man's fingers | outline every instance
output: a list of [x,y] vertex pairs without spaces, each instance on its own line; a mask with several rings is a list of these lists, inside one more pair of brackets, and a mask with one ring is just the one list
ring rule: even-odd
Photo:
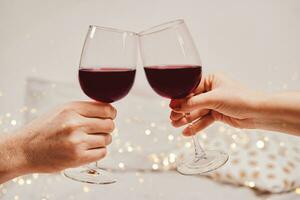
[[115,127],[114,123],[112,119],[107,119],[89,118],[85,118],[83,123],[82,130],[87,133],[109,133],[113,132],[113,131]]
[[75,101],[77,102],[73,102],[69,103],[67,107],[68,107],[81,115],[86,117],[101,118],[107,118],[114,119],[116,116],[117,112],[116,110],[111,104],[93,101]]
[[183,115],[183,117],[177,120],[172,120],[172,125],[176,127],[179,127],[185,125],[194,121],[197,119],[198,119],[204,116],[205,115],[206,115],[211,111],[207,109],[200,110],[202,109],[193,111],[188,115]]
[[85,160],[82,160],[82,162],[87,163],[89,163],[97,161],[105,157],[107,153],[107,149],[105,148],[96,148],[98,149],[93,149],[87,150],[84,152],[83,153],[82,158]]
[[214,119],[212,115],[210,114],[208,114],[198,120],[194,122],[190,125],[187,126],[183,131],[183,135],[188,136],[194,135],[198,132],[204,129],[214,122]]
[[105,147],[111,143],[112,141],[112,136],[110,134],[100,133],[98,134],[87,134],[84,139],[84,141],[86,144],[87,145],[87,149],[93,149],[98,148]]

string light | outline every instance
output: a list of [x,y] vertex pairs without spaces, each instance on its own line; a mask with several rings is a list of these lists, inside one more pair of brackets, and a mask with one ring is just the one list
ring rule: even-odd
[[263,141],[262,140],[258,140],[256,143],[257,148],[261,149],[264,148],[265,145]]
[[157,165],[156,163],[152,165],[152,169],[155,170],[159,169],[158,168],[158,163]]
[[174,136],[170,134],[169,136],[168,134],[168,139],[169,141],[173,141],[174,140]]
[[30,110],[30,114],[31,113],[33,114],[37,112],[37,109],[33,108]]
[[11,125],[14,126],[18,123],[17,122],[16,120],[11,120]]
[[120,162],[118,165],[120,169],[124,169],[125,167],[124,163]]
[[176,159],[176,155],[174,153],[170,153],[169,156],[169,161],[170,163],[174,163]]
[[25,182],[24,179],[20,178],[22,179],[19,179],[18,184],[20,185],[24,185]]
[[151,130],[147,129],[145,130],[145,134],[149,136],[151,134]]
[[190,142],[186,142],[185,145],[186,148],[190,148],[191,147],[191,143]]
[[87,193],[88,192],[90,191],[90,188],[86,186],[84,186],[83,189],[83,191]]

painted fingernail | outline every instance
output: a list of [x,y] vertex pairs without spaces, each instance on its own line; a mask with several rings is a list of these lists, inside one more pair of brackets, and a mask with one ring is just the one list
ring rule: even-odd
[[176,110],[180,109],[180,104],[179,103],[175,101],[171,101],[170,106],[171,108]]
[[188,127],[184,129],[182,133],[183,133],[184,136],[188,136],[192,135],[192,127],[189,125]]

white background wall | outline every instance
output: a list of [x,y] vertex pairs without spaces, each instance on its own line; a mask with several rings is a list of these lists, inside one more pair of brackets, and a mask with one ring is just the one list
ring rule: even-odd
[[[4,112],[20,108],[23,103],[26,76],[38,76],[53,80],[62,80],[77,83],[77,68],[85,34],[89,24],[109,26],[138,31],[162,22],[178,18],[184,18],[189,26],[201,55],[205,72],[223,71],[235,78],[241,80],[250,86],[266,90],[300,89],[300,0],[250,0],[246,1],[236,0],[206,0],[77,0],[0,0],[0,111]],[[148,88],[142,69],[140,69],[136,86]]]

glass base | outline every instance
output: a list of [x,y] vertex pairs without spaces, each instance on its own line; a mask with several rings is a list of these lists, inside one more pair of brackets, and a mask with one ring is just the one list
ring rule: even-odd
[[229,157],[228,154],[221,151],[215,150],[207,150],[206,149],[205,154],[206,155],[201,158],[195,158],[195,154],[191,154],[179,156],[178,160],[177,161],[177,171],[182,174],[185,175],[191,175],[207,173],[211,171],[215,170],[222,166],[227,162]]
[[117,180],[113,177],[111,173],[99,168],[77,167],[79,168],[73,168],[67,169],[63,172],[66,177],[76,181],[87,183],[96,184],[109,184],[117,182],[115,181]]

